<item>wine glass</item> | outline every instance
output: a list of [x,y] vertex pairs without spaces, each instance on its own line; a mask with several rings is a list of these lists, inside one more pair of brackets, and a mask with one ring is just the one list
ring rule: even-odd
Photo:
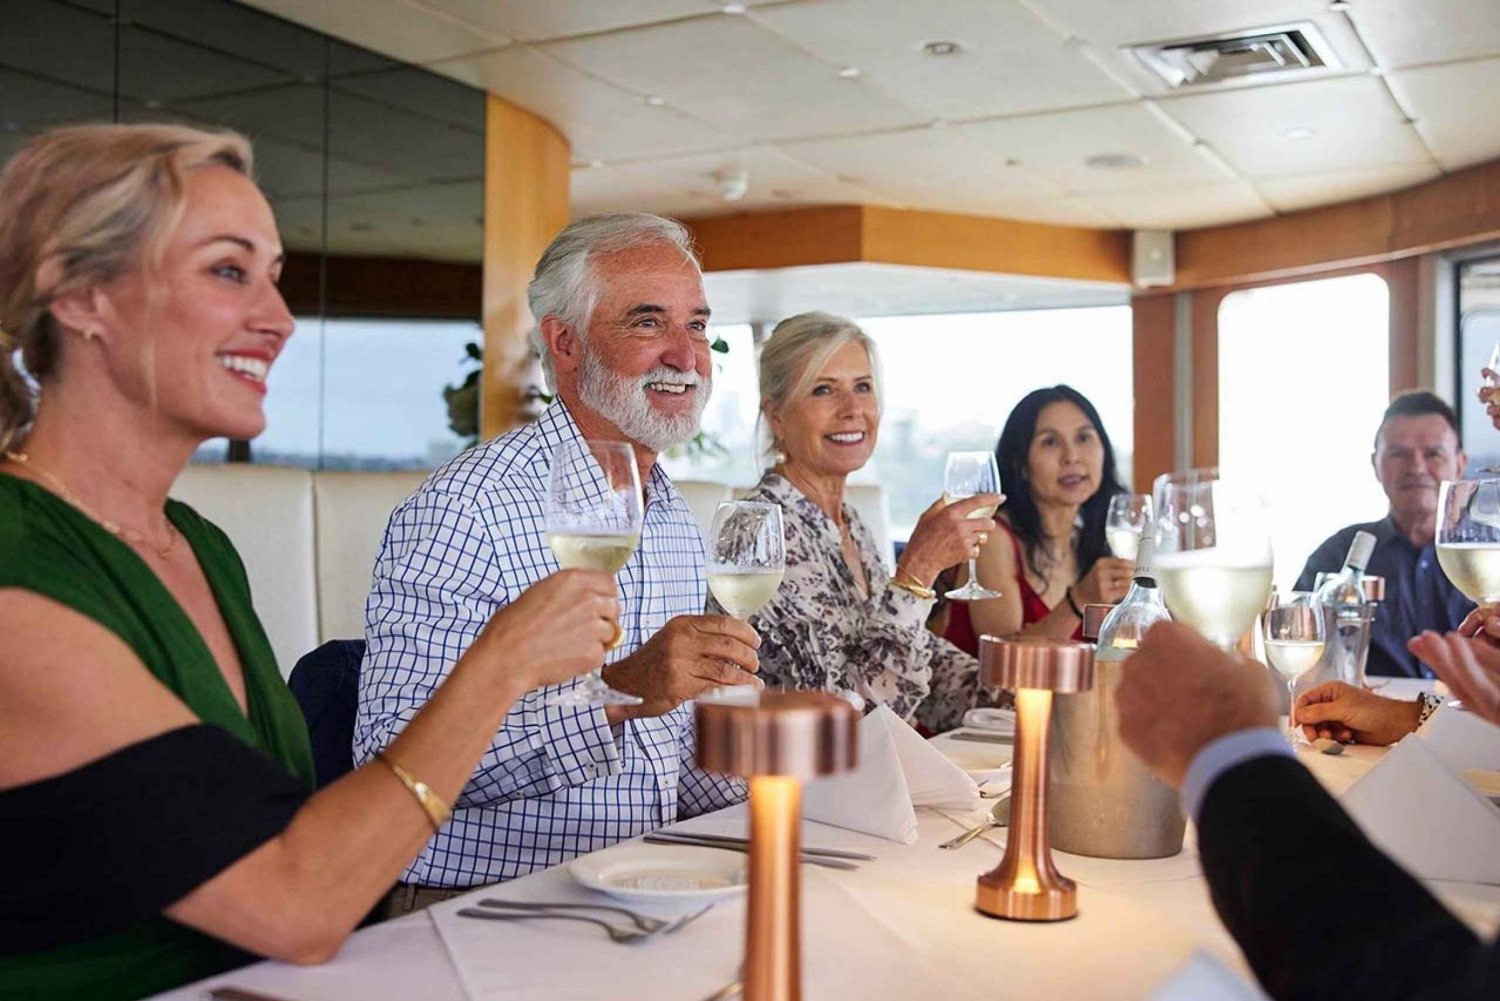
[[1460,591],[1488,612],[1500,603],[1500,479],[1443,481],[1440,487],[1436,548],[1439,564],[1451,583]]
[[1152,500],[1149,495],[1120,493],[1110,499],[1105,528],[1105,537],[1110,550],[1115,557],[1135,561],[1141,537],[1150,529],[1152,517]]
[[[577,440],[563,443],[554,452],[544,513],[546,537],[561,567],[616,572],[628,562],[639,541],[643,519],[643,501],[634,450],[629,444],[615,441]],[[602,669],[589,673],[581,683],[548,699],[549,706],[639,705],[642,699],[613,689],[603,680]],[[617,649],[623,641],[623,628],[616,621],[614,637],[605,649]]]
[[1265,510],[1257,495],[1242,485],[1221,479],[1217,469],[1209,468],[1159,476],[1154,484],[1153,507],[1156,514],[1155,561],[1158,582],[1173,618],[1185,622],[1225,650],[1231,650],[1265,607],[1272,584],[1273,557]]
[[1269,665],[1286,681],[1289,699],[1287,738],[1294,747],[1299,743],[1299,731],[1295,721],[1295,686],[1297,679],[1316,665],[1322,656],[1326,634],[1324,609],[1312,592],[1292,592],[1284,599],[1263,613],[1263,635],[1265,655]]
[[[999,493],[1000,487],[999,473],[993,453],[986,451],[961,451],[949,453],[945,469],[944,488],[944,501],[949,504],[968,498],[980,493]],[[968,561],[968,580],[963,586],[949,591],[944,596],[951,600],[962,601],[986,600],[1001,597],[1001,593],[981,586],[977,579],[976,557],[972,555]],[[980,508],[967,516],[975,520],[994,517],[995,508]]]
[[718,505],[711,530],[708,560],[708,586],[717,602],[735,618],[746,621],[772,598],[781,584],[785,570],[785,548],[781,508],[778,504],[744,501],[725,501]]

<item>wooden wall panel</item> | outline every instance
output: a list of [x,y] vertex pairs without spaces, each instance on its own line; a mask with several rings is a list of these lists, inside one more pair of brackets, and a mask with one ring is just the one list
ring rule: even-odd
[[526,301],[526,288],[536,263],[548,243],[569,222],[569,145],[559,131],[546,121],[491,94],[487,99],[484,238],[483,311],[485,357],[481,396],[481,434],[487,438],[521,424],[526,418],[525,394],[533,373],[529,336],[533,321]]
[[1175,434],[1174,410],[1175,396],[1174,358],[1175,351],[1174,296],[1170,294],[1135,295],[1132,300],[1133,342],[1134,448],[1132,470],[1134,487],[1137,492],[1148,492],[1153,478],[1174,468]]
[[706,271],[761,269],[836,263],[868,262],[1110,282],[1129,282],[1129,234],[1125,232],[1054,226],[956,214],[900,210],[869,206],[837,206],[689,219]]

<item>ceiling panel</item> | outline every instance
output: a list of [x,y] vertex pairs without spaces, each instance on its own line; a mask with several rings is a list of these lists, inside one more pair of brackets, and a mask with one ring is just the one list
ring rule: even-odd
[[1348,12],[1380,65],[1394,68],[1494,54],[1500,54],[1500,2],[1489,0],[1358,0]]
[[1255,185],[1267,202],[1278,212],[1289,212],[1399,190],[1441,176],[1438,167],[1431,165],[1400,165],[1396,166],[1259,179]]
[[705,293],[713,309],[715,323],[777,322],[782,318],[815,309],[848,316],[936,314],[1117,305],[1129,302],[1129,286],[1105,282],[1055,281],[941,269],[860,263],[754,271],[711,272],[705,275]]
[[113,102],[110,97],[66,84],[16,72],[0,67],[0,130],[9,133],[40,131],[43,127],[64,122],[107,120],[112,114]]
[[240,0],[248,5],[319,30],[335,37],[408,62],[423,63],[501,47],[510,42],[506,36],[469,25],[411,4],[384,0],[319,0],[314,4],[301,0]]
[[[201,0],[121,0],[121,16],[128,24],[189,40],[202,47],[238,57],[305,79],[321,78],[325,68],[325,42],[317,33],[289,23],[264,17],[231,3],[205,3]],[[113,14],[113,0],[108,0],[107,5]]]
[[532,41],[595,33],[695,16],[728,16],[719,13],[719,5],[703,0],[605,0],[510,0],[498,3],[493,0],[419,0],[422,5],[451,15],[470,24],[521,40]]
[[118,82],[121,95],[151,104],[267,88],[293,82],[297,79],[286,72],[153,31],[126,26],[118,38]]
[[1273,213],[1264,200],[1246,182],[1230,181],[1215,184],[1187,185],[1156,189],[1089,193],[1080,197],[1121,220],[1123,226],[1134,229],[1188,229],[1209,225],[1230,223],[1269,216]]
[[415,67],[397,67],[392,69],[338,78],[332,83],[335,89],[367,98],[386,105],[482,134],[485,127],[485,95],[475,89]]
[[1418,128],[1444,169],[1453,170],[1500,157],[1500,114],[1496,113],[1496,94],[1500,94],[1500,58],[1396,72],[1389,77],[1392,88],[1418,121]]
[[109,18],[50,0],[5,0],[3,11],[3,28],[0,32],[0,66],[70,84],[102,94],[114,92],[114,59],[99,59],[95,53],[114,51],[114,29]]
[[[953,129],[983,144],[993,158],[1017,160],[1033,172],[1050,177],[1067,190],[1080,193],[1212,183],[1227,180],[1224,171],[1194,148],[1190,140],[1164,123],[1140,103],[960,125]],[[1145,157],[1145,165],[1120,169],[1090,168],[1084,161],[1094,154],[1124,154]]]
[[809,56],[745,17],[721,16],[547,44],[543,50],[638,95],[658,95],[672,106],[746,141],[783,139],[828,134],[844,134],[916,124],[924,119],[921,113],[905,107],[862,80],[844,80],[835,75],[838,67]]
[[[1270,87],[1244,88],[1160,100],[1159,107],[1197,136],[1206,141],[1236,169],[1252,178],[1320,171],[1348,170],[1394,164],[1430,164],[1432,159],[1379,78],[1360,76],[1305,81]],[[1291,130],[1310,130],[1313,135],[1296,138],[1304,133]]]
[[416,188],[330,198],[328,204],[328,240],[331,252],[387,255],[478,262],[482,257],[483,181],[430,185]]
[[744,144],[729,134],[713,129],[668,107],[648,107],[640,97],[606,84],[530,47],[518,46],[485,55],[441,63],[430,68],[470,85],[493,91],[555,124],[570,141],[573,161],[608,160],[649,155],[670,155],[701,150],[731,148]]
[[[947,118],[969,118],[1120,101],[1134,96],[1082,55],[1062,35],[1019,4],[999,4],[989,0],[946,0],[938,4],[918,4],[905,0],[828,0],[768,7],[749,16],[830,63],[857,67],[865,80],[926,115]],[[938,58],[923,52],[923,43],[936,40],[959,42],[962,52]]]

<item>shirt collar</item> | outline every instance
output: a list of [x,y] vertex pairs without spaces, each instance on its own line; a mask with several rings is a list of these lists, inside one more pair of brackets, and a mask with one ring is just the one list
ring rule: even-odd
[[[535,459],[536,467],[544,479],[550,472],[553,454],[561,444],[582,439],[582,434],[563,399],[559,395],[543,412],[535,423],[539,453]],[[643,485],[645,506],[660,502],[670,505],[675,502],[678,492],[658,460],[652,466]]]

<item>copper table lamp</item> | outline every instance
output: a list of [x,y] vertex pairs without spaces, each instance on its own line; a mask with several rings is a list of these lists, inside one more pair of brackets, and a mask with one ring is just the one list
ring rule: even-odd
[[857,765],[859,713],[844,699],[821,692],[761,692],[758,696],[699,701],[696,705],[696,762],[705,771],[744,776],[749,779],[750,838],[748,904],[743,998],[747,1001],[799,1001],[801,996],[800,935],[800,802],[802,780],[850,770]]
[[999,638],[984,635],[980,639],[981,679],[987,685],[1014,690],[1016,702],[1016,726],[1009,833],[1002,863],[977,879],[975,905],[980,912],[996,917],[1028,921],[1056,921],[1076,916],[1076,885],[1057,871],[1051,858],[1047,818],[1048,740],[1053,694],[1085,691],[1093,685],[1093,647],[1087,644],[1036,637]]

